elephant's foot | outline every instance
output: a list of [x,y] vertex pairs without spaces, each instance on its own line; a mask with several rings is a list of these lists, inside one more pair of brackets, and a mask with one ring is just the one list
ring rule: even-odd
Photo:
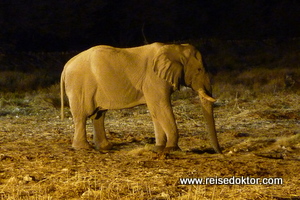
[[95,149],[98,150],[111,150],[113,146],[113,144],[107,141],[108,142],[103,142],[100,144],[98,143],[97,145],[95,142]]
[[85,142],[79,142],[73,141],[72,145],[72,149],[73,148],[77,150],[82,149],[88,149],[86,150],[92,149],[92,147],[87,141]]
[[159,153],[164,151],[165,147],[166,146],[163,146],[155,145],[152,149],[153,152]]
[[153,151],[157,153],[168,153],[176,151],[181,151],[181,149],[177,146],[171,147],[159,146],[155,145],[157,146],[154,146]]
[[163,153],[168,153],[176,151],[183,151],[178,147],[180,146],[175,146],[173,147],[165,147],[163,151]]

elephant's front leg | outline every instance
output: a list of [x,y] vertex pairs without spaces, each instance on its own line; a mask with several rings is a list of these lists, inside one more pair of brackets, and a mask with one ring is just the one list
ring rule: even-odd
[[148,106],[153,119],[155,125],[156,143],[158,149],[162,148],[160,146],[165,144],[165,146],[164,151],[167,152],[175,150],[181,150],[178,146],[178,132],[173,111],[170,104],[168,103],[154,103],[156,104],[148,105]]
[[108,150],[112,148],[112,144],[107,140],[104,125],[104,120],[106,111],[99,111],[98,115],[99,113],[100,117],[96,119],[93,119],[94,133],[93,141],[94,141],[95,148],[98,150]]
[[159,122],[156,118],[153,117],[153,114],[152,117],[152,118],[154,126],[155,136],[155,140],[156,144],[154,150],[155,152],[159,152],[163,151],[166,146],[167,138],[165,133]]

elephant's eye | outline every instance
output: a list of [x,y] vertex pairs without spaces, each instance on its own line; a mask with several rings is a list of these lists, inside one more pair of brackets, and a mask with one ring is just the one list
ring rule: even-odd
[[201,72],[201,68],[197,68],[197,71],[200,72]]

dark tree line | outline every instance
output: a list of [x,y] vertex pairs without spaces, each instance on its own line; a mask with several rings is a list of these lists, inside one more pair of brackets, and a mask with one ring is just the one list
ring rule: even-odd
[[49,0],[37,1],[30,0],[16,1],[2,0],[0,4],[0,51],[56,51],[81,50],[97,44],[106,44],[125,47],[139,45],[156,41],[169,42],[173,41],[215,37],[223,39],[246,39],[277,38],[296,37],[300,36],[300,1],[296,0],[233,0],[229,1],[215,0],[191,0],[187,1],[181,0],[126,0],[122,1],[112,0],[73,0],[53,1]]

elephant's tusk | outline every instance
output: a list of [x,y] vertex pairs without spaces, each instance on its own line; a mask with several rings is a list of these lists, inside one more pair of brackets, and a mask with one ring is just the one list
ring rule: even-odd
[[202,89],[201,88],[198,92],[200,96],[201,96],[205,99],[211,102],[215,102],[217,100],[213,98],[206,94],[206,92]]

